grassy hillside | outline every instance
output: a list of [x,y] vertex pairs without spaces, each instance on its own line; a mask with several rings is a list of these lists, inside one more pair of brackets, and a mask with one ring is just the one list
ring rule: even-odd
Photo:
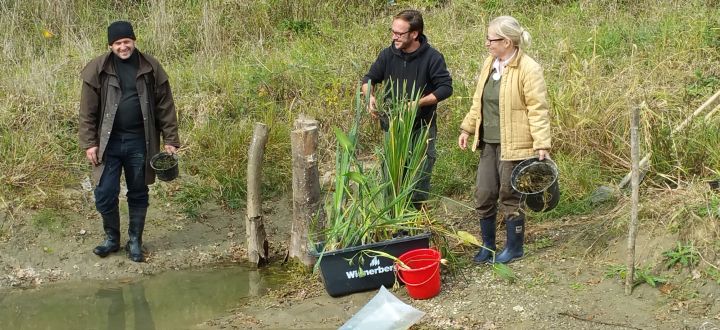
[[[322,161],[332,162],[334,143],[330,127],[347,127],[357,84],[381,48],[390,44],[388,29],[393,14],[408,6],[423,10],[427,34],[431,43],[444,53],[454,79],[455,94],[439,107],[439,159],[433,179],[436,194],[471,194],[477,155],[457,150],[456,143],[459,123],[468,109],[478,70],[487,53],[483,45],[488,20],[507,13],[516,17],[534,37],[529,53],[543,65],[550,94],[555,148],[553,154],[561,169],[564,206],[553,215],[586,210],[586,196],[602,183],[617,181],[629,170],[629,108],[644,102],[642,121],[643,153],[653,151],[650,184],[664,185],[699,177],[719,177],[720,117],[695,121],[678,135],[669,133],[720,87],[720,9],[715,1],[689,1],[437,0],[397,1],[392,6],[385,0],[360,1],[268,0],[238,1],[156,0],[54,1],[28,0],[0,2],[0,41],[3,50],[0,67],[0,171],[0,211],[36,206],[63,208],[60,196],[65,187],[78,187],[90,170],[77,143],[77,114],[80,84],[78,73],[91,58],[106,51],[106,27],[111,20],[126,19],[134,23],[140,49],[156,56],[169,72],[180,117],[184,179],[171,185],[159,185],[154,189],[170,202],[181,204],[189,214],[204,200],[215,199],[232,208],[243,204],[247,148],[255,120],[270,125],[271,135],[266,153],[265,186],[269,195],[290,190],[289,128],[297,115],[304,112],[321,120]],[[376,127],[366,118],[363,141],[368,152],[379,138]]]

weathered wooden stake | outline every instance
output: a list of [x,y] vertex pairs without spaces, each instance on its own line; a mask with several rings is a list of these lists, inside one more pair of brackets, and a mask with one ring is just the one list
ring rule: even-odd
[[258,266],[265,264],[268,260],[268,244],[262,216],[261,183],[262,185],[262,162],[265,148],[268,138],[268,129],[266,125],[262,123],[255,123],[252,142],[248,151],[247,180],[247,206],[246,229],[246,235],[248,247],[247,251],[248,261]]
[[640,166],[639,162],[639,143],[638,135],[639,117],[640,107],[634,107],[632,114],[630,132],[631,130],[631,186],[632,190],[631,195],[631,207],[630,220],[628,234],[627,274],[625,284],[625,293],[629,296],[632,292],[634,279],[635,251],[638,221],[639,187]]
[[318,124],[316,120],[301,118],[294,122],[296,129],[292,131],[291,136],[293,178],[292,182],[293,194],[293,219],[289,252],[289,258],[297,258],[303,265],[312,266],[315,261],[308,253],[308,237],[309,225],[314,217],[319,216],[320,206],[320,189],[317,150],[318,144]]

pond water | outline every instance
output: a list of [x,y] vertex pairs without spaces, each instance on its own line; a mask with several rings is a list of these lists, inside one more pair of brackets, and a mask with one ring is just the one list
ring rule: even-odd
[[264,294],[269,288],[276,287],[280,280],[273,280],[273,276],[263,276],[271,271],[234,266],[203,270],[166,272],[133,282],[121,281],[87,281],[75,283],[43,286],[39,289],[0,291],[0,328],[5,329],[189,329],[198,324],[224,314],[244,299]]

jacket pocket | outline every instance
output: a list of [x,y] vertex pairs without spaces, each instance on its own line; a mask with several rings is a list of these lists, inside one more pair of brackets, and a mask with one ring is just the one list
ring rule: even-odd
[[511,131],[509,132],[511,136],[511,142],[514,146],[514,149],[532,148],[533,144],[527,112],[527,109],[523,108],[513,108],[511,112]]

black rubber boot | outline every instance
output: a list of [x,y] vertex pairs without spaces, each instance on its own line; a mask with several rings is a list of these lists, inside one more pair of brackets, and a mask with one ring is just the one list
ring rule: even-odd
[[142,249],[142,238],[147,210],[147,208],[130,208],[129,211],[129,228],[128,226],[129,241],[127,242],[126,249],[129,259],[135,262],[144,262],[144,255]]
[[495,263],[500,263],[505,264],[513,261],[514,260],[522,258],[524,254],[523,246],[524,236],[524,215],[511,216],[507,218],[506,223],[507,241],[504,249],[500,254],[496,256]]
[[480,220],[481,236],[482,236],[483,246],[473,259],[474,262],[479,263],[493,263],[493,256],[496,249],[496,215],[492,215],[494,216],[487,217]]
[[102,243],[94,248],[93,253],[101,257],[105,257],[114,252],[118,251],[120,247],[120,220],[119,211],[117,209],[107,214],[103,214],[101,215],[103,222],[103,227],[106,237]]

